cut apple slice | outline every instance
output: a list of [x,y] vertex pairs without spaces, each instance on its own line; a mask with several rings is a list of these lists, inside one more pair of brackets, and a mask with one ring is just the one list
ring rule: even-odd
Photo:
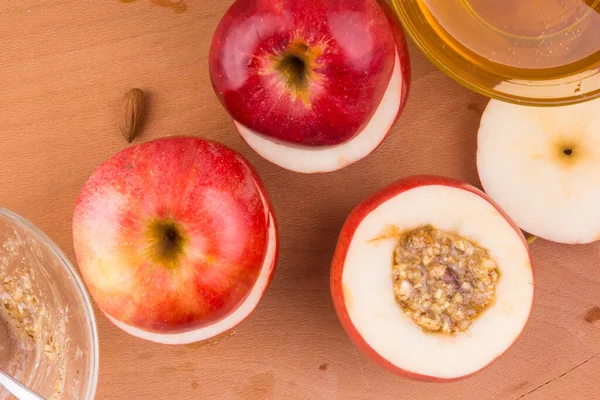
[[514,105],[491,99],[482,117],[478,135],[477,165],[480,179],[484,189],[515,221],[522,229],[532,234],[552,241],[564,243],[587,243],[600,240],[600,214],[597,209],[600,202],[600,181],[597,174],[600,169],[600,100],[562,107],[542,108]]
[[400,114],[406,92],[403,87],[404,83],[402,68],[398,52],[396,52],[395,66],[385,94],[377,110],[366,127],[352,139],[342,144],[322,147],[297,145],[278,140],[262,135],[247,128],[239,123],[235,122],[237,128],[242,137],[250,147],[265,159],[283,168],[300,173],[324,173],[341,169],[364,158],[377,148],[385,138]]
[[[477,372],[502,355],[517,339],[528,321],[533,301],[533,277],[528,246],[521,232],[484,193],[465,183],[435,176],[419,176],[404,179],[390,186],[359,205],[351,214],[342,229],[332,264],[331,277],[332,296],[339,319],[350,337],[363,352],[380,365],[399,375],[421,380],[456,380]],[[406,233],[430,228],[457,240],[456,249],[434,241],[413,242],[421,245],[399,249]],[[479,274],[488,263],[495,267],[487,269],[494,275],[481,290],[489,290],[488,302],[477,313],[469,311],[468,323],[461,325],[466,318],[453,312],[466,308],[474,308],[482,292],[478,292],[479,282],[467,283],[467,279],[484,279],[487,273]],[[408,289],[411,301],[422,301],[418,312],[402,305],[398,298]],[[395,264],[406,249],[432,252],[427,260],[409,252],[406,263]],[[407,260],[412,260],[414,270],[396,272],[396,266],[411,267]],[[426,317],[431,315],[445,323],[435,327]],[[435,292],[429,297],[425,296],[429,288]],[[438,285],[439,291],[427,285]],[[452,329],[453,323],[461,328]]]

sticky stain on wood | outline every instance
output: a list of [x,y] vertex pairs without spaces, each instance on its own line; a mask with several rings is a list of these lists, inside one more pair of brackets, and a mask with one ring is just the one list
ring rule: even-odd
[[220,342],[225,340],[235,335],[236,331],[232,330],[216,336],[210,339],[194,343],[183,345],[189,349],[198,349],[206,347],[210,347],[218,345]]
[[483,114],[483,110],[481,106],[479,104],[475,103],[471,103],[467,105],[467,109],[472,111],[479,115],[481,115]]
[[199,349],[208,346],[212,345],[213,344],[209,341],[201,341],[203,342],[198,342],[194,343],[186,344],[184,346],[189,349]]
[[328,369],[328,365],[327,363],[323,363],[325,364],[322,364],[319,366],[319,370],[322,371],[326,371]]
[[530,382],[528,381],[524,381],[512,386],[511,386],[509,390],[512,392],[517,392],[522,390],[523,389],[527,388],[530,384]]
[[158,367],[158,370],[163,376],[175,373],[196,373],[197,369],[194,364],[189,362],[185,364],[173,366],[174,365],[166,365]]
[[[171,8],[175,13],[184,13],[187,9],[187,4],[182,0],[151,0],[151,3],[158,6],[167,8]],[[138,0],[118,0],[122,3],[132,3]]]
[[145,360],[152,359],[155,355],[155,353],[151,352],[143,352],[145,353],[141,353],[136,357],[141,360]]
[[600,323],[600,307],[597,306],[592,308],[587,311],[584,317],[584,320],[589,323],[596,325]]
[[265,399],[272,399],[274,394],[275,382],[275,377],[273,372],[266,372],[251,376],[246,383],[237,386],[232,389],[236,397],[243,400],[258,399],[256,398]]

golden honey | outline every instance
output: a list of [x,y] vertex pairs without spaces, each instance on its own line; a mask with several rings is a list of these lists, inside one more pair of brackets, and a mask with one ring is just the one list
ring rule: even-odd
[[413,30],[431,37],[422,39],[432,46],[447,47],[454,51],[443,53],[450,57],[460,57],[474,68],[478,68],[507,79],[523,79],[534,80],[555,79],[576,74],[600,66],[600,0],[393,0],[411,22]]

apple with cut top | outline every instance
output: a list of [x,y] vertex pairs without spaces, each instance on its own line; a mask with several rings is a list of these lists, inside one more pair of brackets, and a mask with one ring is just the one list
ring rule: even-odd
[[374,0],[237,0],[223,17],[215,33],[211,48],[209,62],[211,80],[217,96],[235,121],[235,125],[245,141],[264,158],[286,169],[304,173],[326,172],[340,169],[365,157],[381,143],[397,119],[407,96],[409,81],[409,63],[404,36],[389,7]]
[[505,353],[521,334],[529,318],[534,298],[532,263],[527,242],[518,227],[486,194],[464,182],[437,176],[414,176],[402,179],[371,196],[355,208],[347,219],[340,234],[331,269],[331,288],[333,300],[339,320],[354,343],[371,359],[391,372],[409,378],[432,381],[452,381],[464,378],[481,370]]
[[166,344],[181,344],[202,341],[224,333],[243,321],[255,308],[267,289],[276,265],[278,240],[274,214],[262,182],[252,167],[242,156],[223,145],[197,138],[175,137],[156,140],[131,147],[117,154],[101,165],[86,182],[77,200],[73,218],[73,238],[75,252],[83,278],[92,296],[109,319],[124,331],[143,339]]

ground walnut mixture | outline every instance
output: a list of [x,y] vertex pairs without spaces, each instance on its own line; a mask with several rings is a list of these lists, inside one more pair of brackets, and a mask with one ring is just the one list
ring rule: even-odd
[[0,338],[0,345],[8,343],[12,346],[12,362],[17,363],[17,370],[23,366],[28,356],[35,357],[36,348],[40,350],[49,361],[57,362],[57,375],[51,399],[60,399],[64,386],[65,362],[62,356],[64,335],[60,331],[50,327],[51,321],[48,311],[45,306],[33,292],[32,282],[33,272],[30,268],[19,267],[14,270],[10,276],[5,276],[0,269],[0,323],[9,337]]
[[418,325],[426,331],[453,334],[467,330],[478,315],[494,302],[496,287],[500,274],[497,264],[489,255],[487,251],[473,243],[453,233],[436,229],[431,226],[425,226],[402,234],[395,250],[392,274],[394,295],[406,314]]
[[37,297],[31,294],[31,282],[29,276],[23,274],[16,277],[5,277],[0,280],[0,303],[4,308],[2,315],[9,320],[15,333],[22,337],[23,342],[28,343],[30,339],[32,344],[39,338],[41,328],[35,318],[41,311],[41,306]]

